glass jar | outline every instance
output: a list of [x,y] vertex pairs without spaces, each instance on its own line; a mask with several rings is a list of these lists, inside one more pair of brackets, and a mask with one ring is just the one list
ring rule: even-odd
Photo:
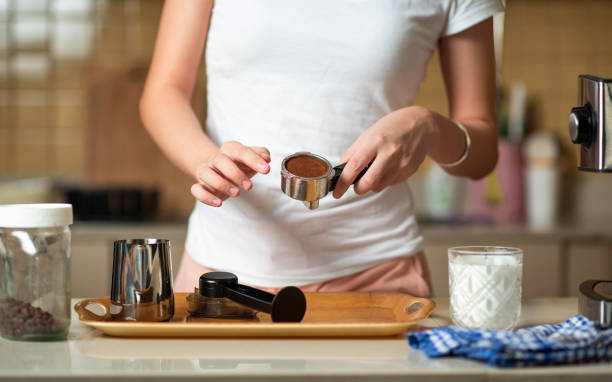
[[72,206],[68,204],[47,203],[49,204],[20,204],[0,206],[0,336],[15,340],[65,340],[69,330],[71,308],[70,267],[70,251],[72,215]]

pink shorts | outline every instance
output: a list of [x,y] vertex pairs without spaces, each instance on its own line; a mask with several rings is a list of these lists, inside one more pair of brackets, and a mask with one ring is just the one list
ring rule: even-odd
[[[300,286],[301,290],[307,292],[331,292],[354,291],[388,291],[405,293],[420,297],[432,297],[432,290],[429,271],[424,253],[420,252],[414,255],[396,258],[360,272],[322,282]],[[200,275],[214,270],[206,267],[198,263],[185,251],[174,285],[174,291],[179,292],[192,292],[197,285]],[[275,294],[280,288],[269,288],[254,286]]]

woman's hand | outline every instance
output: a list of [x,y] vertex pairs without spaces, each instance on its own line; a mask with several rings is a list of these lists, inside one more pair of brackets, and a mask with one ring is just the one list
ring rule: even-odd
[[371,162],[371,166],[361,179],[355,184],[354,189],[357,194],[363,194],[369,191],[378,192],[389,186],[403,181],[414,174],[423,161],[433,143],[438,139],[439,132],[434,119],[434,113],[424,107],[416,106],[409,106],[395,111],[385,116],[370,127],[347,149],[340,159],[340,163],[347,163],[339,179],[333,194],[334,198],[339,198],[345,193],[361,170]]
[[265,147],[248,147],[234,141],[230,141],[223,144],[210,158],[208,162],[197,167],[196,176],[198,182],[191,187],[191,194],[203,203],[218,208],[226,198],[239,196],[241,187],[245,192],[252,188],[251,178],[257,173],[266,174],[270,171],[270,153]]

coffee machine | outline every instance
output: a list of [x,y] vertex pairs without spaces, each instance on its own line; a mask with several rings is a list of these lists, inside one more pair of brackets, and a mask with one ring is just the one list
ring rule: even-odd
[[[569,118],[569,134],[572,141],[580,146],[579,162],[578,169],[584,171],[605,173],[612,172],[612,79],[606,79],[591,75],[578,75],[578,106],[572,109]],[[579,285],[579,313],[605,327],[612,327],[612,280],[587,280]]]
[[579,106],[572,108],[569,119],[569,134],[573,142],[580,145],[579,170],[595,172],[612,172],[612,79],[605,79],[590,75],[579,75],[578,84],[578,98]]

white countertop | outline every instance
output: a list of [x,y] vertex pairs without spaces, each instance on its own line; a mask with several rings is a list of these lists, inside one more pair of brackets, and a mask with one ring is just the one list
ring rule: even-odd
[[[109,337],[80,323],[74,313],[68,341],[59,342],[19,342],[0,339],[0,380],[94,380],[167,381],[220,379],[227,381],[250,379],[271,380],[346,380],[405,381],[409,376],[411,381],[438,380],[444,377],[452,377],[454,381],[529,380],[556,380],[562,377],[564,381],[612,381],[612,363],[577,366],[505,369],[492,368],[477,362],[461,359],[428,359],[424,354],[409,347],[404,335],[391,338],[293,339],[133,339]],[[520,327],[544,323],[560,322],[576,314],[578,301],[574,298],[549,298],[524,301]],[[439,299],[432,316],[422,324],[427,327],[449,324],[447,299]]]

